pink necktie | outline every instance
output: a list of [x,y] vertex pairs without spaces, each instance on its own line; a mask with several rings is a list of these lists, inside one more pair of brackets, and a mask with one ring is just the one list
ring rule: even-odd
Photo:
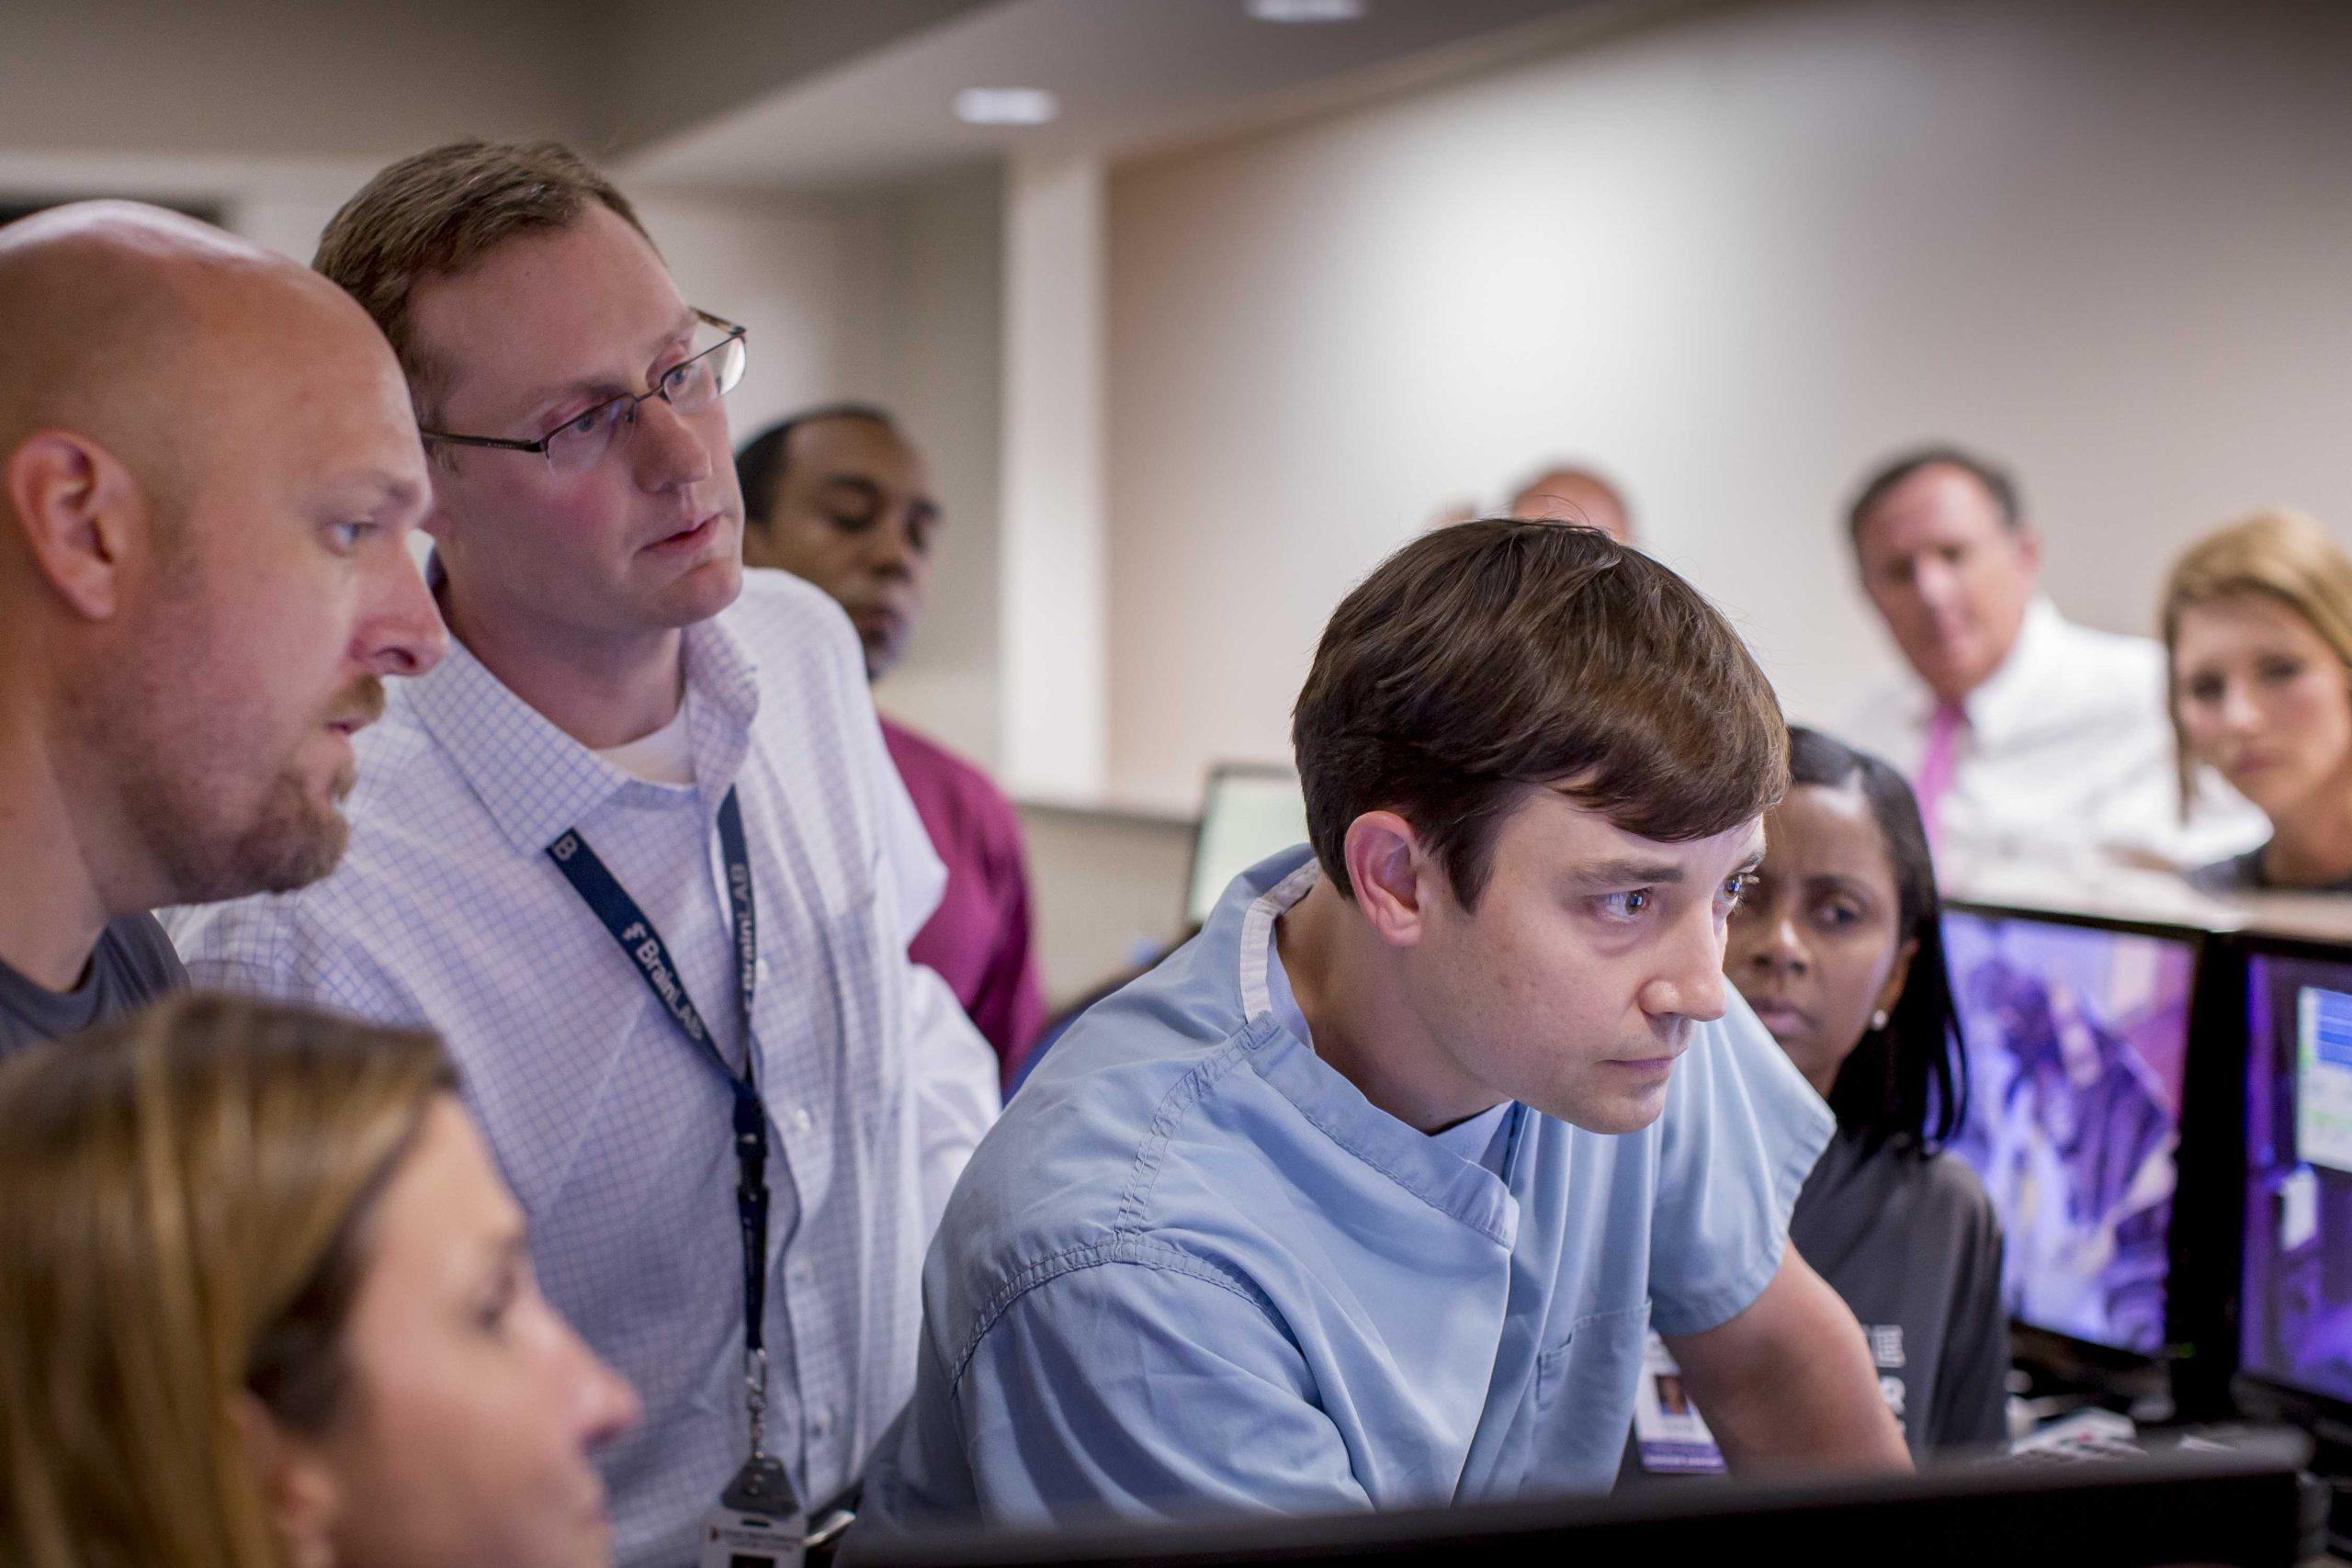
[[1959,735],[1968,723],[1964,709],[1956,704],[1939,703],[1929,722],[1925,747],[1913,782],[1922,819],[1931,848],[1939,842],[1940,807],[1953,780]]

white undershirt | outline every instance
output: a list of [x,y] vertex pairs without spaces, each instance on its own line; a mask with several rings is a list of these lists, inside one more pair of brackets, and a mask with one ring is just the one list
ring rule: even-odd
[[650,783],[672,785],[691,785],[695,780],[685,704],[682,702],[677,714],[670,723],[649,735],[616,747],[597,750],[597,755],[619,769]]

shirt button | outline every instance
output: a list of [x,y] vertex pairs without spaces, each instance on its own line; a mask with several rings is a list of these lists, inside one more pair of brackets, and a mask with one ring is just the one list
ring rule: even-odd
[[756,960],[754,967],[756,976],[759,981],[765,982],[770,978],[772,967],[770,960],[763,955]]
[[810,1130],[813,1125],[813,1115],[805,1106],[797,1106],[791,1109],[789,1119],[793,1129],[797,1132],[805,1133]]
[[834,1424],[834,1414],[829,1409],[820,1409],[814,1414],[809,1422],[809,1432],[812,1437],[821,1439],[831,1436]]
[[812,1265],[806,1262],[795,1262],[788,1268],[788,1275],[793,1282],[805,1286],[812,1282],[815,1271]]

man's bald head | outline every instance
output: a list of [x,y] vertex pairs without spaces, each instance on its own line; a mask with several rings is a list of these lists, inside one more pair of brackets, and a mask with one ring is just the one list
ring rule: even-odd
[[1623,498],[1608,481],[1586,468],[1557,465],[1538,474],[1524,484],[1510,503],[1509,516],[1520,520],[1565,522],[1598,527],[1622,545],[1634,543],[1630,515]]
[[428,501],[425,464],[404,379],[389,345],[355,300],[298,264],[192,220],[131,202],[95,202],[51,209],[0,231],[0,572],[2,712],[30,716],[0,753],[55,784],[97,895],[111,912],[300,886],[332,867],[345,834],[334,803],[352,784],[351,733],[381,709],[380,675],[429,669],[445,635],[404,542]]
[[83,202],[47,210],[0,228],[0,338],[11,350],[0,366],[0,461],[40,430],[69,430],[105,449],[163,503],[203,478],[197,461],[209,452],[223,457],[220,425],[267,418],[297,390],[280,378],[288,368],[320,358],[382,362],[388,355],[364,312],[338,288],[295,262],[195,220],[137,202]]

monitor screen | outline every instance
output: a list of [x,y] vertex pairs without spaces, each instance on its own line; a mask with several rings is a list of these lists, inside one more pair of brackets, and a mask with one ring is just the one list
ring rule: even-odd
[[2245,1244],[2240,1360],[2244,1371],[2311,1394],[2352,1404],[2352,953],[2333,961],[2256,953],[2249,962]]
[[1189,925],[1204,924],[1233,878],[1268,856],[1307,840],[1304,798],[1296,777],[1286,770],[1225,766],[1212,770],[1196,836],[1185,908]]
[[2004,1303],[2018,1323],[2116,1350],[2154,1355],[2165,1344],[2170,1233],[2195,950],[2191,941],[1957,908],[1945,915],[1946,953],[1970,1065],[1968,1117],[1951,1146],[1980,1176],[2005,1230]]

